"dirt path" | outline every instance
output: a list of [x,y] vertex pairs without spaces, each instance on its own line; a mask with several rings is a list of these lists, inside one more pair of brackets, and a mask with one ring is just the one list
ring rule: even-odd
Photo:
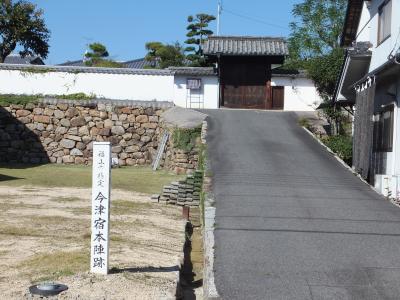
[[173,291],[184,240],[183,222],[180,218],[180,210],[176,207],[152,203],[148,195],[118,190],[112,192],[110,241],[110,263],[113,273],[105,277],[89,274],[90,214],[90,189],[67,188],[17,187],[0,186],[1,223],[0,228],[0,267],[2,271],[0,278],[0,299],[27,299],[27,288],[33,283],[55,280],[68,285],[70,290],[59,296],[59,299],[158,299]]

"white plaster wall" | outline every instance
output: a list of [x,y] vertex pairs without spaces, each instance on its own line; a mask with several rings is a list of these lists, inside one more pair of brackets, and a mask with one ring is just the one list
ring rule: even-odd
[[186,82],[188,78],[201,78],[202,82],[202,90],[199,92],[204,101],[204,105],[200,105],[196,104],[191,107],[194,108],[200,108],[215,109],[219,108],[219,104],[218,95],[219,87],[218,80],[217,76],[189,76],[176,75],[174,83],[174,102],[176,106],[186,107],[190,108],[186,100],[188,91],[186,87]]
[[174,87],[174,77],[171,75],[164,76],[158,75],[116,74],[86,73],[49,72],[45,73],[35,73],[23,72],[16,70],[0,70],[0,93],[5,94],[32,94],[55,95],[78,93],[93,94],[99,97],[120,100],[138,100],[149,101],[153,100],[160,101],[173,101]]
[[[392,0],[391,36],[382,43],[378,45],[378,21],[379,17],[378,12],[380,7],[385,0],[373,0],[371,3],[370,10],[368,13],[363,11],[362,20],[370,16],[371,16],[371,20],[368,26],[370,39],[369,39],[373,46],[371,49],[372,51],[372,57],[370,67],[370,71],[372,71],[387,61],[388,56],[391,50],[397,45],[396,48],[399,48],[400,44],[400,34],[399,36],[400,28],[400,0]],[[361,21],[360,23],[359,30],[361,29]]]
[[393,143],[394,147],[393,149],[394,157],[394,161],[393,165],[394,167],[393,174],[400,174],[400,76],[397,81],[397,92],[395,114],[394,113],[395,118],[394,122]]
[[322,101],[316,89],[313,81],[307,78],[276,77],[272,77],[271,84],[273,86],[284,86],[284,111],[314,111],[315,109]]
[[371,37],[370,38],[371,30],[371,23],[369,22],[371,17],[370,14],[367,3],[365,2],[364,2],[361,16],[356,39],[357,42],[361,42],[370,41]]

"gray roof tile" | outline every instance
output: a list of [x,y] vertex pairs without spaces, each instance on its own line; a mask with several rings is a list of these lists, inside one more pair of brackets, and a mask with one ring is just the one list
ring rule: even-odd
[[286,40],[284,38],[276,37],[262,37],[240,36],[211,36],[208,40],[203,43],[203,53],[206,55],[216,55],[220,52],[222,55],[265,56],[288,55],[288,48]]
[[0,64],[0,70],[20,70],[22,71],[33,72],[35,68],[39,71],[56,72],[86,73],[94,73],[117,74],[127,74],[150,75],[161,75],[168,76],[177,75],[210,76],[215,75],[214,69],[206,67],[205,68],[199,67],[172,67],[165,69],[143,69],[121,68],[108,68],[98,67],[76,66],[52,66],[48,65],[44,66],[36,65],[28,65],[8,64],[2,63],[4,64]]
[[210,67],[169,67],[168,70],[172,70],[170,71],[177,75],[182,75],[201,76],[211,76],[216,75],[214,68]]
[[11,64],[18,64],[29,65],[33,64],[38,65],[44,65],[44,63],[42,59],[38,56],[29,56],[22,57],[18,54],[10,54],[5,58],[4,63]]
[[120,68],[106,68],[100,67],[66,66],[53,66],[45,65],[47,66],[31,65],[26,65],[8,64],[2,63],[4,64],[0,64],[0,70],[18,70],[32,72],[32,69],[34,69],[50,72],[60,72],[83,73],[94,73],[117,74],[128,74],[151,75],[174,75],[171,71],[167,69],[142,69]]

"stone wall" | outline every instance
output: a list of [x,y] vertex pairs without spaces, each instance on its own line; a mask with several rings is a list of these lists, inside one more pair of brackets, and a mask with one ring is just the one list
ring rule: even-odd
[[41,163],[90,164],[92,157],[92,142],[97,141],[110,141],[112,145],[112,156],[118,158],[120,165],[143,165],[150,164],[158,146],[160,131],[160,116],[166,108],[146,107],[119,107],[104,103],[96,103],[82,104],[66,101],[52,104],[41,103],[0,107],[0,162],[7,163]]
[[176,148],[174,146],[172,138],[172,133],[168,143],[167,151],[165,155],[165,167],[170,170],[177,174],[190,174],[194,172],[198,166],[199,156],[200,138],[196,142],[194,147],[190,150],[184,150]]

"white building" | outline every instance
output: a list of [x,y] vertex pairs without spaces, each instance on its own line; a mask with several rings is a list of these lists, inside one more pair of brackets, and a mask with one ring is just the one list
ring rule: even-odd
[[[34,65],[0,64],[0,94],[53,95],[62,95],[79,93],[112,100],[123,100],[172,102],[178,106],[199,109],[216,109],[221,107],[220,95],[221,87],[220,79],[214,68],[184,67],[172,67],[165,69],[99,68],[95,67],[58,65],[60,66]],[[269,83],[271,98],[274,104],[279,97],[279,106],[273,109],[289,111],[312,111],[320,104],[321,100],[312,81],[302,72],[289,72],[283,73],[273,69]]]
[[399,109],[400,97],[400,0],[375,0],[369,1],[349,0],[345,23],[341,41],[342,45],[348,48],[346,58],[338,83],[335,98],[337,105],[354,106],[354,120],[353,166],[364,178],[369,180],[381,193],[395,197],[399,197],[400,187],[400,119]]

